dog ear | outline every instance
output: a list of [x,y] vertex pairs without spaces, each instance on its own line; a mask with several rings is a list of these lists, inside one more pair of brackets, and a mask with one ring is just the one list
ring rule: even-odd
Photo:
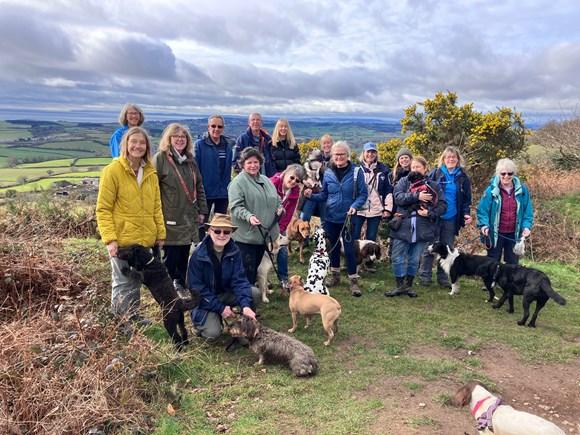
[[454,406],[461,407],[466,406],[470,401],[473,388],[472,383],[468,383],[460,388],[455,394],[451,400],[451,402]]

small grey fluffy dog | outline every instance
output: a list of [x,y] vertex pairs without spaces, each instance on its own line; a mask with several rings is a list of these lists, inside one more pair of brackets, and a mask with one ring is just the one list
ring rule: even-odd
[[298,377],[303,377],[315,375],[318,370],[318,363],[314,354],[311,348],[294,338],[284,334],[263,326],[258,322],[242,315],[242,318],[236,321],[228,327],[229,334],[234,337],[241,337],[246,338],[249,342],[249,348],[258,355],[259,359],[257,363],[259,366],[265,362],[280,363],[289,366],[293,374]]

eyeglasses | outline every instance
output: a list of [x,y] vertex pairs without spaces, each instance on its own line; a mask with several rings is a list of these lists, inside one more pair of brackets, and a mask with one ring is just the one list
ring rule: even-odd
[[345,153],[336,153],[335,152],[334,157],[345,157],[348,155]]
[[186,140],[187,138],[187,136],[183,135],[172,135],[171,138],[174,139],[181,139]]
[[222,129],[225,127],[222,125],[210,125],[211,128],[216,129]]
[[211,230],[217,235],[222,235],[222,232],[225,235],[229,235],[233,232],[231,230],[213,229]]
[[514,175],[514,173],[512,172],[502,172],[499,174],[503,177],[510,176],[510,177]]

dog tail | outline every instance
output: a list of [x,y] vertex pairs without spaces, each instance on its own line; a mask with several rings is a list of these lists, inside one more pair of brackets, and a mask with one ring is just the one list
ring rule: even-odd
[[543,279],[540,285],[543,291],[551,298],[556,302],[561,305],[565,305],[567,300],[554,290],[552,288],[549,280],[547,279]]

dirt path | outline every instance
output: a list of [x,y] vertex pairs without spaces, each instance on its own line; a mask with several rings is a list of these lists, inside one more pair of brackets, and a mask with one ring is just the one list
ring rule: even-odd
[[[554,422],[568,434],[580,434],[580,365],[577,361],[569,364],[532,365],[522,362],[514,351],[504,348],[495,347],[478,351],[476,355],[483,365],[476,370],[495,382],[504,401],[517,409],[536,414]],[[380,398],[385,404],[384,408],[377,411],[376,420],[371,429],[372,434],[392,434],[396,435],[417,434],[476,435],[475,422],[467,408],[460,409],[439,404],[432,399],[444,394],[452,395],[461,384],[455,379],[450,377],[449,381],[443,379],[433,382],[410,378],[403,380],[396,378],[387,379],[375,384],[365,392],[370,396]],[[468,356],[465,350],[446,350],[438,348],[422,347],[411,351],[412,356],[425,357],[438,357],[463,360]],[[415,392],[402,382],[421,384],[423,388]]]

